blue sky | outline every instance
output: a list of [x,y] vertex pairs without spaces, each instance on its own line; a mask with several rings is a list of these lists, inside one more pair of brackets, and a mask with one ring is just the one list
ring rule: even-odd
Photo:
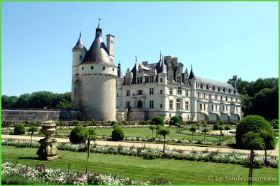
[[76,42],[81,30],[83,41],[88,49],[95,37],[95,29],[98,23],[98,18],[101,17],[101,27],[103,31],[103,40],[106,40],[105,35],[109,33],[115,35],[115,63],[121,62],[123,73],[134,65],[136,55],[139,63],[146,60],[152,63],[158,62],[160,51],[165,55],[170,55],[176,57],[190,70],[191,63],[196,75],[226,82],[233,75],[237,75],[245,80],[252,81],[258,78],[278,77],[278,2],[257,2],[253,3],[231,2],[195,2],[172,3],[168,2],[154,3],[135,2],[131,3],[123,2],[114,3],[108,2],[101,2],[33,3],[4,2],[2,6],[2,95],[18,95],[31,92],[45,90],[59,93],[71,91],[71,78],[72,48]]

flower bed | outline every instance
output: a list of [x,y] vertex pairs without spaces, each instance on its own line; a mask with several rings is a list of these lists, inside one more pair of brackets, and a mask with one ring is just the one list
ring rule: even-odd
[[[166,153],[163,157],[161,149],[156,149],[144,147],[138,147],[130,146],[132,147],[118,146],[100,146],[92,145],[90,151],[96,153],[112,154],[116,154],[132,156],[137,156],[142,157],[148,159],[163,158],[181,160],[201,161],[221,163],[228,163],[246,165],[248,164],[248,155],[236,152],[227,153],[223,153],[218,151],[212,152],[214,151],[199,151],[191,150],[193,151],[175,150],[171,150],[167,149]],[[39,143],[35,142],[30,143],[30,140],[21,140],[7,139],[3,139],[2,145],[22,147],[34,147],[39,148]],[[77,145],[66,143],[57,143],[56,147],[60,150],[66,150],[78,152],[85,152],[86,150],[84,145]],[[272,156],[268,156],[269,166],[277,168],[278,166],[278,157]],[[255,161],[255,166],[261,166],[265,160],[263,155],[256,154]]]
[[110,175],[104,175],[96,173],[82,174],[76,172],[70,171],[65,171],[58,169],[54,169],[46,168],[44,164],[36,165],[34,168],[26,165],[20,164],[14,164],[10,162],[2,162],[2,177],[11,177],[16,176],[32,181],[39,183],[56,184],[77,184],[82,185],[86,184],[97,185],[127,185],[160,184],[171,184],[170,181],[164,179],[148,181],[135,181],[128,178],[118,178],[114,176]]

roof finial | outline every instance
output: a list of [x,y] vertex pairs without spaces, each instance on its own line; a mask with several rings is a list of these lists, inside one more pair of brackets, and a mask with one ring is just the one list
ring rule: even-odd
[[135,56],[135,63],[137,63],[137,56]]
[[100,22],[101,18],[99,18],[98,21],[98,28],[100,26]]
[[162,55],[161,53],[161,49],[160,51],[160,60]]

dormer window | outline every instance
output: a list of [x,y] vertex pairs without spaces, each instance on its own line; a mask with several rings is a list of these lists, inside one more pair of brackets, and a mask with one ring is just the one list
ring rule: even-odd
[[91,65],[91,69],[94,69],[93,65],[92,67]]
[[105,70],[105,66],[103,66],[103,70]]

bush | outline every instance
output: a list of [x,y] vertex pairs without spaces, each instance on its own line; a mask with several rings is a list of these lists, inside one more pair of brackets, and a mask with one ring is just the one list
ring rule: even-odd
[[238,125],[237,124],[236,133],[236,146],[240,148],[248,148],[247,144],[243,143],[243,139],[244,135],[248,133],[248,132],[252,132],[260,134],[261,131],[265,131],[269,136],[268,135],[269,140],[266,144],[266,149],[274,149],[276,142],[274,132],[272,127],[263,117],[256,115],[249,115],[249,116],[242,118]]
[[213,126],[213,130],[218,130],[219,127],[218,124],[214,124]]
[[77,125],[77,126],[73,128],[70,134],[69,139],[71,143],[76,144],[84,143],[86,140],[86,132],[85,128],[81,125]]
[[182,121],[181,117],[175,116],[171,117],[171,118],[169,122],[169,125],[173,125],[177,126],[177,124],[181,124],[182,122]]
[[124,139],[124,135],[123,131],[120,127],[116,127],[112,132],[112,141],[119,141]]
[[156,125],[162,125],[163,127],[164,123],[164,119],[160,116],[156,116],[152,118],[151,124]]
[[231,130],[231,127],[228,125],[226,125],[224,129],[227,130]]
[[16,135],[25,134],[25,125],[22,123],[17,123],[14,128],[14,134]]
[[278,123],[278,119],[274,119],[270,121],[271,126],[275,129],[278,129],[279,128]]

